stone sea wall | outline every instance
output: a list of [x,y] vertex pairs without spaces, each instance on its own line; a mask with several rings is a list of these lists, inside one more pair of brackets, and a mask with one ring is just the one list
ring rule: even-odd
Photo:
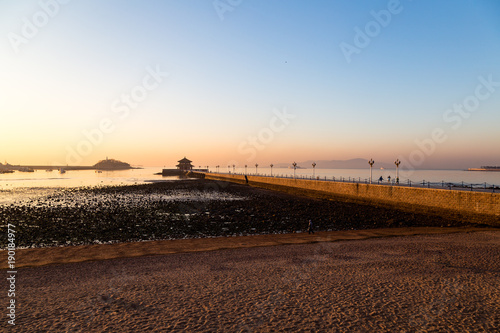
[[[335,199],[372,204],[380,206],[388,206],[402,210],[450,216],[457,218],[466,218],[487,224],[500,226],[500,193],[481,192],[409,187],[325,181],[252,176],[247,176],[251,185],[286,191],[292,193],[330,197]],[[210,173],[206,173],[205,178],[245,183],[245,175],[234,175]]]

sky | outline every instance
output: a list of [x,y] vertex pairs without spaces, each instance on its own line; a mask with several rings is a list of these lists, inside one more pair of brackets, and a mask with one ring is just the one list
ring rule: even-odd
[[145,166],[172,166],[185,155],[197,165],[250,165],[312,160],[342,160],[362,158],[391,163],[398,158],[407,169],[456,169],[500,164],[500,1],[444,0],[358,1],[198,0],[130,1],[108,0],[50,0],[30,1],[0,0],[0,108],[2,124],[0,132],[0,161],[14,164],[91,165],[107,157]]

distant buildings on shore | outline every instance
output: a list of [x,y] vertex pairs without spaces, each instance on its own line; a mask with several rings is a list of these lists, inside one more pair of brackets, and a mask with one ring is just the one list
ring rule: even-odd
[[468,171],[500,171],[500,166],[482,166],[479,168],[469,168]]

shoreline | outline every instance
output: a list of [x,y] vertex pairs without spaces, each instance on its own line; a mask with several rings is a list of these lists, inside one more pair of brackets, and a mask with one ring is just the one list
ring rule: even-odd
[[[497,227],[474,223],[463,218],[446,218],[430,214],[405,212],[400,210],[302,195],[298,193],[293,194],[221,181],[196,179],[187,181],[171,182],[157,182],[148,184],[72,189],[62,191],[27,201],[22,205],[0,206],[0,214],[3,218],[2,232],[8,223],[16,227],[16,267],[31,267],[130,257],[281,245],[326,242],[424,234],[444,234],[460,232],[489,231],[500,231]],[[0,250],[0,268],[7,268],[6,250]],[[309,220],[314,222],[315,234],[310,235],[305,231]]]
[[[7,223],[13,225],[17,231],[16,246],[20,248],[37,248],[118,243],[190,238],[231,237],[273,234],[292,234],[307,229],[308,221],[312,220],[316,231],[330,231],[420,227],[488,227],[483,224],[452,216],[446,217],[418,212],[407,212],[397,209],[323,198],[315,198],[265,189],[227,182],[199,179],[195,180],[93,188],[70,189],[28,200],[19,205],[0,205],[0,214],[3,220],[0,232],[5,231]],[[0,242],[0,247],[6,246],[6,242]]]
[[[301,233],[255,235],[231,237],[218,237],[162,240],[74,246],[16,249],[16,268],[67,264],[125,258],[129,258],[186,253],[205,252],[232,249],[252,248],[285,245],[307,244],[356,240],[422,235],[439,235],[457,233],[466,233],[490,231],[500,231],[498,228],[458,227],[410,227],[406,228],[390,228],[336,231],[321,231],[313,234]],[[7,250],[0,250],[0,269],[7,269]]]
[[7,168],[4,164],[0,170],[10,170],[19,171],[24,168],[35,170],[56,170],[63,169],[67,171],[78,171],[91,170],[112,171],[122,171],[126,170],[145,169],[142,167],[116,168],[101,168],[93,166],[81,166],[47,165],[9,165]]

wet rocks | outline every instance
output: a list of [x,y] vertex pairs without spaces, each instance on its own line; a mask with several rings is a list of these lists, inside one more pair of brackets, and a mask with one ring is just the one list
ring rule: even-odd
[[63,190],[15,205],[0,205],[0,216],[3,222],[1,230],[9,223],[15,224],[18,231],[16,242],[18,247],[62,246],[71,245],[201,237],[230,236],[270,233],[287,233],[306,230],[309,219],[313,220],[317,230],[340,230],[419,226],[450,226],[469,225],[465,221],[453,220],[421,214],[409,213],[396,210],[352,203],[302,197],[237,184],[200,179],[128,186],[90,187]]

